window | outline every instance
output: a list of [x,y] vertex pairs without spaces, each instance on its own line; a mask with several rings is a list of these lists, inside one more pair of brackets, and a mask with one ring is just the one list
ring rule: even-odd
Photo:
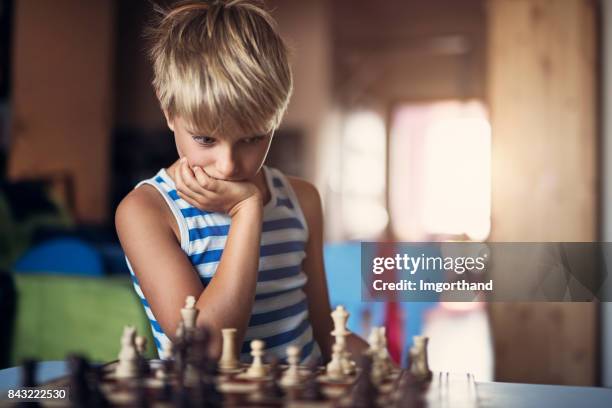
[[481,103],[476,101],[445,101],[439,102],[400,105],[393,113],[390,140],[390,154],[389,158],[390,174],[390,208],[393,233],[398,240],[415,241],[434,240],[439,238],[481,240],[486,239],[490,231],[491,183],[491,132],[485,109]]

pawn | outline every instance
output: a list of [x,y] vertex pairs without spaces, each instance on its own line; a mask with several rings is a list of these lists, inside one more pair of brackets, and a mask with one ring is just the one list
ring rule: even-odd
[[296,346],[289,346],[287,349],[287,361],[289,365],[288,369],[285,372],[280,382],[283,387],[290,387],[299,385],[301,381],[299,370],[300,352],[300,348]]
[[263,363],[264,350],[265,344],[262,340],[254,340],[250,342],[251,350],[251,355],[253,359],[252,365],[250,366],[246,372],[246,376],[250,378],[261,378],[265,377],[267,373],[266,368]]

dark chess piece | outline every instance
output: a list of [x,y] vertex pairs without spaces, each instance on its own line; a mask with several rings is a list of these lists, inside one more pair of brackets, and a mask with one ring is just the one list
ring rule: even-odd
[[211,335],[210,331],[204,327],[197,327],[192,330],[192,337],[191,352],[187,359],[193,366],[196,371],[197,381],[196,398],[198,401],[197,405],[204,407],[221,407],[223,403],[223,395],[217,390],[215,379],[218,372],[217,362],[209,356],[209,351]]
[[103,371],[101,367],[91,367],[89,376],[88,376],[91,380],[89,384],[90,391],[90,406],[93,408],[105,408],[111,406],[100,387],[103,379]]
[[422,384],[411,372],[405,372],[399,384],[399,395],[396,406],[398,408],[425,408],[425,402],[423,396],[423,391]]
[[306,378],[303,386],[302,395],[302,400],[309,401],[324,401],[325,398],[321,390],[320,384],[318,383],[317,378],[318,373],[315,366],[314,370],[311,369],[308,376]]
[[269,385],[269,393],[271,397],[275,399],[279,399],[283,398],[285,394],[284,390],[280,387],[279,382],[282,375],[282,371],[279,363],[279,359],[275,357],[272,357],[269,362],[269,371],[272,378],[271,382]]
[[169,374],[171,370],[171,362],[168,360],[162,360],[161,363],[163,372],[166,374],[162,380],[162,387],[159,399],[162,401],[167,402],[172,401],[173,397],[173,389],[172,384],[169,377]]
[[67,361],[70,372],[69,378],[70,388],[70,400],[72,403],[73,407],[84,408],[89,406],[91,395],[88,378],[89,368],[89,362],[82,356],[73,354],[68,356]]
[[101,382],[103,373],[100,368],[91,366],[88,360],[84,356],[73,354],[66,357],[70,372],[69,378],[70,390],[70,400],[74,407],[102,408],[111,406],[99,386]]
[[359,360],[359,365],[361,371],[353,388],[350,397],[351,397],[350,406],[354,408],[368,408],[376,406],[376,402],[378,395],[378,391],[371,378],[372,372],[372,357],[363,353]]
[[151,369],[147,360],[144,356],[138,354],[137,361],[138,368],[138,372],[143,376],[147,376],[151,374]]
[[174,396],[174,406],[177,408],[192,408],[191,397],[189,390],[183,382],[179,382],[177,391]]
[[[22,362],[21,379],[21,387],[27,387],[29,388],[37,386],[36,377],[37,361],[33,359],[27,359]],[[37,401],[23,401],[16,405],[20,408],[36,408],[41,407],[41,404]]]
[[147,376],[150,371],[148,364],[145,359],[139,356],[137,364],[138,364],[137,376],[135,382],[136,406],[140,408],[148,408],[150,405],[148,399],[146,385],[146,380]]
[[37,366],[37,361],[33,359],[27,359],[23,361],[21,375],[22,373],[22,387],[35,387],[37,386],[36,382],[35,377]]

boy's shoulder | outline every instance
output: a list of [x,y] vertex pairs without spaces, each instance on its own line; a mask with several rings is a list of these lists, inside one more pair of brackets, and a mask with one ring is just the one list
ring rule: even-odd
[[[164,199],[154,187],[146,184],[132,190],[120,203],[117,208],[115,214],[115,222],[117,230],[123,229],[132,226],[140,226],[148,228],[154,228],[158,227],[165,228],[169,226],[174,230],[172,214]],[[166,223],[159,221],[166,220]]]
[[290,176],[285,176],[288,180],[291,186],[294,191],[307,222],[312,229],[313,225],[321,223],[322,214],[321,201],[320,195],[316,187],[311,183],[301,178]]
[[285,176],[289,182],[297,197],[301,205],[303,205],[303,201],[308,204],[315,204],[320,203],[320,196],[318,191],[316,187],[311,183],[301,178],[296,177],[292,176]]

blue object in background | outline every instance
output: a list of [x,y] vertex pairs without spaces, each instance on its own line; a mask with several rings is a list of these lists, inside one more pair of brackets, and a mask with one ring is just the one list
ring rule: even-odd
[[39,244],[28,250],[13,266],[12,271],[20,273],[54,273],[71,275],[90,276],[103,276],[104,274],[102,257],[94,247],[84,241],[74,238],[57,238]]

